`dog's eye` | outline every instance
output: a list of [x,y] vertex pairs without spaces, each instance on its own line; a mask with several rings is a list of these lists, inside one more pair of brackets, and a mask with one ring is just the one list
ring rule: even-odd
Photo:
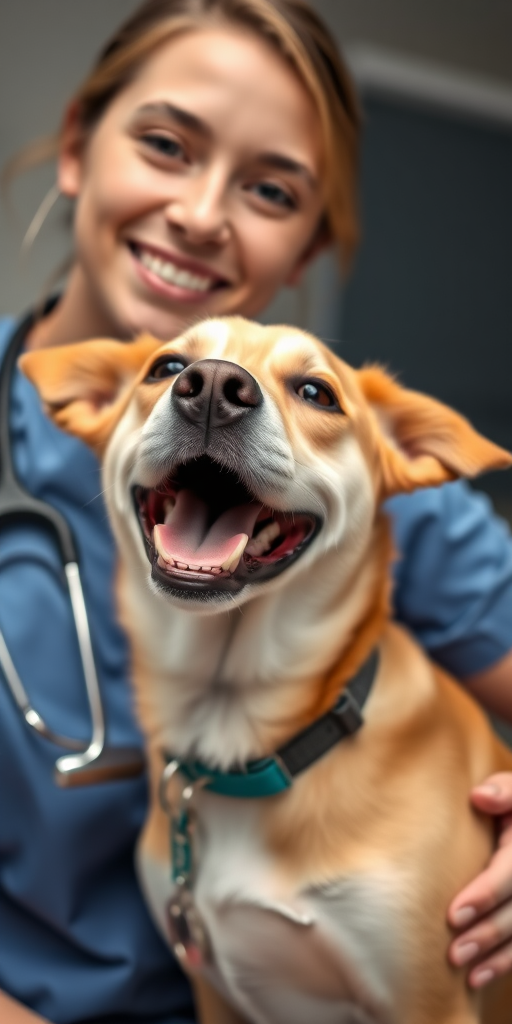
[[296,388],[296,392],[301,399],[320,408],[333,411],[341,411],[338,403],[335,397],[329,388],[324,384],[317,381],[310,380],[302,383]]
[[166,354],[155,361],[144,381],[150,383],[158,381],[175,376],[183,371],[187,365],[185,361],[181,356]]

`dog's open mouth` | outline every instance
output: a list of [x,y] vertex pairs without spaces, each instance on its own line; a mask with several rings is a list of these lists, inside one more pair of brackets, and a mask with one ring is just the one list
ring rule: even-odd
[[200,591],[205,595],[221,591],[233,594],[240,591],[246,583],[270,578],[281,572],[299,556],[316,533],[320,524],[314,515],[301,512],[283,512],[270,509],[250,493],[234,472],[216,463],[206,455],[180,466],[155,489],[134,487],[135,504],[152,568],[153,579],[166,587],[193,595]]

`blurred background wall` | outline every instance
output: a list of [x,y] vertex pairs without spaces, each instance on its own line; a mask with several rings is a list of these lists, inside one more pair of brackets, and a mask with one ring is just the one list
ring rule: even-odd
[[[312,3],[329,22],[345,50],[360,89],[365,116],[362,174],[363,243],[349,282],[341,289],[333,259],[322,258],[299,291],[282,294],[265,317],[307,325],[330,342],[355,365],[369,358],[387,363],[409,385],[429,391],[457,406],[496,441],[512,446],[512,2],[505,0],[316,0]],[[62,107],[110,31],[137,6],[136,0],[5,0],[0,6],[0,164],[31,139],[57,128]],[[0,311],[16,314],[34,300],[69,249],[65,220],[59,206],[52,212],[28,260],[19,259],[21,237],[54,177],[51,167],[23,176],[12,189],[10,208],[0,212]],[[483,481],[505,514],[512,514],[512,473]]]

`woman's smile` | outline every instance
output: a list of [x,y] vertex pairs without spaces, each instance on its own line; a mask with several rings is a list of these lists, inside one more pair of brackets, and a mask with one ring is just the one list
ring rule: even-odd
[[141,279],[149,289],[178,302],[195,302],[208,301],[208,292],[228,286],[228,281],[204,265],[150,244],[136,240],[129,240],[128,245]]

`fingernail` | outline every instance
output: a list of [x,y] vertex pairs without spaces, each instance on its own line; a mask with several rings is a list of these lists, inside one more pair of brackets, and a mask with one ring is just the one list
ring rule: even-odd
[[493,784],[483,784],[474,788],[474,792],[486,795],[495,796],[500,794],[500,788]]
[[452,913],[451,917],[453,924],[457,927],[463,927],[471,923],[476,917],[477,913],[475,908],[469,906],[460,908]]
[[459,966],[460,965],[464,964],[473,959],[478,954],[479,948],[478,944],[475,942],[466,942],[468,943],[463,943],[455,947],[453,951],[453,958]]
[[491,969],[484,969],[477,972],[472,976],[472,982],[473,986],[477,987],[481,987],[491,981],[495,976],[495,972]]

